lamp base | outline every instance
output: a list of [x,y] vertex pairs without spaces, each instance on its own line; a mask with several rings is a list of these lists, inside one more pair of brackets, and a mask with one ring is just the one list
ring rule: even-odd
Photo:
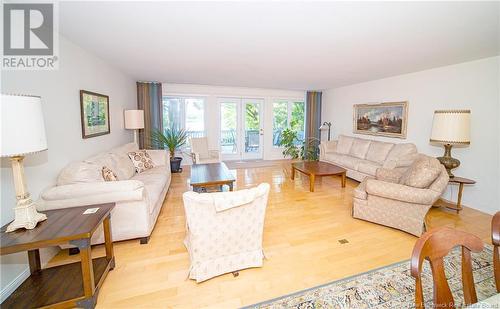
[[35,228],[39,221],[43,221],[47,219],[46,215],[42,213],[38,213],[34,204],[29,195],[28,197],[23,199],[18,199],[16,207],[14,208],[15,214],[15,218],[13,222],[8,225],[6,232],[12,232],[20,228],[31,229]]
[[445,152],[443,156],[437,158],[440,162],[440,163],[444,165],[450,178],[453,178],[454,176],[451,171],[451,169],[457,168],[460,164],[459,160],[452,157],[451,156],[451,151],[452,145],[450,144],[446,144],[444,145],[445,149]]

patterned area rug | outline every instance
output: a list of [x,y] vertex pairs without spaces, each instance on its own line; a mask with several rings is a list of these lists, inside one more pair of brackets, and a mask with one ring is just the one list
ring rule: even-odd
[[[305,290],[253,305],[245,308],[264,308],[268,309],[283,308],[311,309],[318,308],[414,308],[414,295],[415,281],[410,272],[410,261],[408,260],[357,275]],[[496,294],[496,290],[493,275],[492,247],[485,244],[485,249],[477,254],[472,253],[473,263],[473,272],[478,301],[485,299]],[[461,254],[459,249],[455,248],[445,259],[445,270],[457,307],[463,303],[463,296],[461,276]],[[432,302],[432,276],[428,262],[424,262],[423,277],[424,300]]]

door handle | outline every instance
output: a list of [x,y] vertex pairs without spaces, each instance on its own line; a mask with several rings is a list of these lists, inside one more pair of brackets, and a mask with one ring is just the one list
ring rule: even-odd
[[264,130],[262,129],[260,129],[260,135],[262,136],[264,134]]

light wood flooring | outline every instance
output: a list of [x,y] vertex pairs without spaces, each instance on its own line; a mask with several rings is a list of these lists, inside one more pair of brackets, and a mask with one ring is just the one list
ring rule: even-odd
[[[410,258],[412,248],[417,238],[397,230],[351,218],[352,192],[358,182],[348,179],[346,188],[342,188],[338,177],[317,178],[314,193],[309,193],[309,179],[299,173],[294,182],[290,178],[290,162],[282,161],[270,167],[233,170],[237,177],[236,190],[257,185],[262,182],[269,182],[271,186],[264,231],[264,249],[267,257],[262,268],[241,271],[237,278],[230,274],[218,277],[199,284],[187,279],[189,257],[183,243],[185,232],[185,221],[181,194],[189,189],[189,168],[185,168],[182,174],[173,174],[171,186],[149,244],[140,246],[138,239],[115,243],[116,268],[109,273],[98,297],[98,308],[237,308],[331,281]],[[431,228],[446,225],[476,234],[486,242],[490,242],[490,216],[466,207],[459,215],[452,211],[441,209],[431,209],[427,221]],[[53,265],[77,259],[77,255],[69,257],[64,249],[48,265]],[[97,255],[103,255],[103,246],[96,246],[93,251]],[[338,242],[345,238],[349,243],[343,244]]]

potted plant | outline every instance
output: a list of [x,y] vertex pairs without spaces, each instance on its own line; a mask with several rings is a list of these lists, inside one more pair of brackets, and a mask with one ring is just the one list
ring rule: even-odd
[[280,146],[284,148],[282,152],[284,157],[290,157],[293,159],[298,159],[310,161],[314,161],[318,160],[318,148],[319,140],[315,138],[303,139],[299,139],[297,131],[292,129],[288,128],[282,131],[281,136]]
[[182,129],[178,129],[174,127],[170,127],[163,130],[163,132],[159,130],[153,130],[151,135],[151,139],[153,143],[157,146],[162,149],[168,149],[170,156],[170,160],[171,172],[181,172],[183,168],[180,168],[182,157],[175,157],[175,151],[179,149],[186,144],[187,140],[187,135],[186,131]]

